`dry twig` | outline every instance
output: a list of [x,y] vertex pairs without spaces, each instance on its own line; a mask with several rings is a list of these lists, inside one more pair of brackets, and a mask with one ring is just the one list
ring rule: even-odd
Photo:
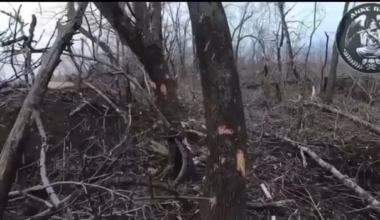
[[130,121],[128,119],[128,115],[122,110],[111,100],[102,92],[90,83],[88,82],[84,82],[82,83],[86,85],[95,91],[101,96],[110,104],[112,108],[114,108],[117,113],[122,117],[124,123],[129,127],[130,125]]

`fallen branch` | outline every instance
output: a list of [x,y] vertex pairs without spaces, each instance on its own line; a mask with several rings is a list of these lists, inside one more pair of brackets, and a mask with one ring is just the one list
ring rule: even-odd
[[[273,200],[273,198],[268,189],[263,182],[261,185],[260,183],[260,186],[265,195],[267,199],[272,200]],[[271,215],[271,220],[276,220],[276,216],[275,215]]]
[[88,82],[84,82],[82,83],[86,85],[95,91],[101,96],[110,104],[112,108],[114,108],[117,113],[122,117],[124,123],[129,127],[130,125],[130,121],[128,119],[128,115],[123,111],[111,100],[102,92],[90,83]]
[[[108,178],[105,180],[97,181],[96,183],[92,184],[82,182],[66,181],[62,181],[53,183],[49,186],[58,185],[72,185],[92,187],[104,190],[116,195],[123,197],[126,197],[126,195],[116,192],[106,187],[118,184],[125,185],[132,184],[140,186],[151,187],[163,190],[172,195],[170,196],[166,196],[142,197],[132,199],[134,200],[141,200],[164,199],[175,199],[185,203],[186,204],[189,205],[188,200],[209,200],[213,198],[202,197],[184,196],[179,194],[179,192],[173,189],[169,188],[169,186],[162,182],[156,181],[150,182],[145,178],[141,178],[135,179],[130,177],[120,176],[115,176],[117,177]],[[257,202],[247,203],[247,207],[254,208],[271,208],[282,207],[290,205],[296,202],[293,200],[283,200],[279,201],[265,203]],[[40,190],[46,187],[38,185],[19,191],[20,190],[10,192],[9,195],[14,196],[30,192],[36,190]],[[103,186],[98,186],[102,183]]]
[[277,138],[278,139],[282,140],[291,145],[298,148],[303,151],[305,152],[323,168],[328,171],[335,177],[341,181],[345,186],[355,191],[359,197],[365,200],[366,200],[369,205],[369,207],[373,209],[377,212],[380,213],[380,202],[374,197],[358,185],[346,175],[344,175],[333,166],[322,159],[314,152],[307,147],[297,142],[290,139],[291,138],[281,136],[276,134],[272,135],[267,135],[269,136],[273,136]]
[[84,100],[82,104],[79,105],[79,106],[69,113],[69,116],[73,116],[74,114],[78,112],[88,104],[88,101],[86,100]]
[[[64,185],[71,185],[83,187],[91,187],[96,189],[103,190],[107,192],[113,197],[115,195],[119,196],[128,200],[130,200],[130,197],[122,193],[115,190],[113,190],[103,186],[95,184],[91,184],[83,182],[67,181],[56,181],[58,182],[50,183],[50,185],[48,187]],[[23,193],[27,193],[31,191],[40,190],[47,188],[44,186],[37,185],[21,191],[13,191],[9,193],[9,196],[13,196]]]
[[378,127],[371,123],[362,119],[359,117],[343,111],[328,105],[323,104],[314,102],[307,101],[303,103],[305,104],[303,105],[307,105],[316,107],[324,109],[330,111],[330,112],[342,115],[348,118],[353,121],[362,125],[369,129],[371,131],[379,135],[380,135],[380,127]]
[[266,203],[252,203],[248,202],[247,205],[247,207],[252,208],[271,208],[282,207],[293,204],[296,202],[293,200],[280,200],[282,201],[278,201]]
[[31,194],[26,193],[22,192],[21,193],[24,197],[29,198],[36,201],[43,203],[49,208],[54,208],[54,205],[50,203],[50,202],[40,198]]
[[30,220],[39,219],[46,216],[49,212],[51,212],[52,209],[48,208],[50,209],[47,209],[35,215],[30,217],[31,218],[29,218],[25,220]]
[[55,208],[59,208],[59,206],[61,203],[57,195],[54,190],[50,185],[50,182],[47,176],[46,163],[46,152],[48,148],[47,142],[47,138],[40,115],[40,113],[38,110],[34,110],[33,115],[34,120],[35,118],[35,123],[37,127],[42,140],[42,144],[40,152],[40,172],[41,180],[50,199]]
[[265,185],[266,184],[261,183],[263,184],[260,184],[260,186],[262,190],[267,198],[268,199],[272,200],[273,199],[269,191]]

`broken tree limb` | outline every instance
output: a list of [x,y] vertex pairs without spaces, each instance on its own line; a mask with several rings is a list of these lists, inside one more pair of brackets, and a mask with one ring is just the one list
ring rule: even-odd
[[279,200],[281,201],[276,201],[265,203],[253,203],[249,202],[247,203],[247,207],[255,209],[263,208],[267,208],[284,207],[293,204],[295,204],[295,201],[293,200]]
[[[267,199],[272,200],[273,200],[273,198],[268,189],[263,182],[261,185],[260,183],[260,186],[265,195]],[[275,215],[271,215],[271,220],[276,220],[276,216]]]
[[260,186],[265,195],[267,199],[272,200],[273,198],[268,189],[265,185],[266,184],[261,183],[263,184],[260,184]]
[[108,102],[111,106],[122,118],[124,123],[129,127],[130,125],[129,118],[128,120],[128,115],[123,111],[111,100],[102,92],[90,83],[88,82],[83,82],[83,84],[89,87],[99,94],[102,97]]
[[[33,112],[33,117],[35,121],[35,123],[37,127],[42,140],[42,143],[40,151],[40,177],[46,192],[50,199],[50,200],[54,206],[55,209],[59,209],[64,203],[62,203],[52,187],[49,179],[47,174],[46,163],[46,153],[48,150],[49,146],[47,142],[47,136],[41,119],[40,112],[37,108]],[[66,213],[66,219],[70,220],[74,219],[72,215],[71,211],[67,206]],[[53,208],[48,206],[50,210],[51,208]]]
[[353,121],[362,125],[369,129],[371,131],[379,135],[380,135],[380,128],[369,122],[360,118],[361,117],[356,116],[344,111],[338,109],[328,105],[320,103],[308,101],[307,101],[303,103],[305,104],[304,105],[308,106],[307,105],[316,107],[324,109],[330,111],[330,112],[342,115]]
[[77,30],[81,25],[84,12],[89,2],[81,2],[76,13],[75,18],[66,25],[62,33],[58,35],[52,47],[42,58],[42,64],[36,79],[31,88],[25,100],[12,129],[3,147],[0,157],[0,219],[3,219],[8,200],[8,192],[10,191],[20,159],[25,147],[24,136],[29,132],[27,128],[30,123],[30,119],[32,114],[33,106],[38,106],[47,90],[47,85],[51,78],[55,69],[60,62],[60,57],[62,52]]
[[50,199],[55,208],[59,208],[60,203],[61,203],[58,197],[53,188],[53,187],[50,186],[50,182],[47,175],[46,163],[46,152],[48,148],[47,140],[47,136],[41,119],[40,113],[38,110],[34,110],[33,113],[33,117],[38,130],[42,140],[42,143],[40,151],[40,172],[41,180]]
[[309,148],[303,145],[302,144],[290,139],[290,138],[275,134],[273,135],[267,135],[269,136],[273,136],[291,145],[300,149],[300,150],[305,152],[314,160],[324,169],[328,171],[335,177],[341,181],[345,186],[355,191],[355,192],[361,199],[366,200],[369,205],[369,209],[370,208],[374,210],[378,213],[380,213],[380,202],[368,192],[366,191],[358,185],[357,185],[355,181],[351,179],[346,175],[344,175],[333,166],[322,159],[314,152]]

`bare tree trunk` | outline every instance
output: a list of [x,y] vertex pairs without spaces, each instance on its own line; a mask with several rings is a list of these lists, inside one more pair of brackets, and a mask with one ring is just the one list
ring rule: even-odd
[[[329,73],[326,89],[325,93],[323,97],[323,101],[328,102],[326,103],[331,103],[333,98],[334,92],[334,86],[336,79],[336,75],[339,58],[339,56],[337,48],[335,45],[336,43],[334,39],[334,41],[333,48]],[[349,5],[350,2],[346,2],[344,8],[343,12],[343,16],[347,13]]]
[[286,21],[286,16],[284,12],[284,2],[278,2],[278,7],[281,18],[282,25],[283,31],[286,41],[287,46],[287,50],[290,61],[290,68],[295,78],[299,81],[300,77],[295,66],[294,61],[294,54],[292,49],[290,36],[288,28]]
[[278,82],[278,86],[275,87],[278,100],[279,101],[281,102],[282,100],[282,92],[286,91],[285,90],[283,79],[282,63],[281,50],[281,49],[283,45],[284,37],[283,28],[281,24],[280,22],[280,24],[277,31],[276,38],[276,50],[277,64],[279,73]]
[[27,128],[30,123],[31,114],[34,108],[39,105],[47,89],[48,82],[50,81],[53,72],[60,62],[60,58],[61,54],[66,47],[81,24],[83,15],[88,3],[87,1],[80,4],[79,9],[75,15],[75,19],[71,20],[57,37],[56,41],[50,50],[43,56],[42,65],[37,76],[37,77],[26,98],[14,125],[3,147],[0,157],[0,219],[4,219],[4,212],[6,208],[8,200],[8,194],[12,186],[21,156],[26,146],[26,140],[25,136],[30,132]]
[[181,75],[183,76],[187,76],[186,60],[186,56],[187,40],[187,29],[190,23],[190,19],[187,19],[184,25],[184,32],[183,37],[182,48],[180,52],[180,56],[181,70]]
[[[180,76],[185,76],[187,72],[186,69],[185,61],[186,55],[187,33],[187,29],[189,25],[190,21],[188,18],[183,24],[181,21],[181,13],[180,9],[181,3],[177,4],[177,6],[174,13],[170,3],[168,4],[167,4],[169,8],[169,15],[171,19],[174,31],[174,38],[176,42],[178,49],[180,65]],[[182,31],[183,29],[183,33],[182,35]]]
[[243,27],[245,22],[250,19],[253,15],[253,12],[251,12],[248,16],[247,14],[249,7],[250,2],[247,2],[245,6],[244,6],[245,8],[243,14],[241,15],[241,19],[239,23],[233,31],[232,34],[232,39],[233,41],[236,33],[237,31],[238,35],[237,33],[237,39],[235,49],[235,58],[236,66],[238,66],[239,62],[239,47],[242,39],[244,39],[241,36]]
[[234,59],[234,54],[230,32],[226,16],[221,2],[188,2],[193,33],[195,40],[196,50],[199,63],[204,102],[207,131],[208,143],[210,154],[207,161],[207,170],[205,186],[205,196],[214,198],[213,201],[206,202],[201,206],[202,212],[202,219],[215,220],[231,220],[233,219],[246,220],[246,183],[245,174],[246,130],[242,97],[239,85],[239,77]]
[[192,39],[193,57],[193,64],[192,62],[194,70],[197,74],[199,71],[199,63],[196,53],[195,39],[193,35]]
[[[146,2],[135,2],[133,15],[137,21],[134,23],[117,2],[93,2],[118,34],[123,45],[130,47],[132,51],[136,54],[140,61],[144,66],[150,78],[155,84],[155,88],[156,105],[163,114],[169,121],[175,130],[181,130],[181,120],[179,108],[180,104],[177,92],[177,85],[174,79],[169,76],[169,67],[165,61],[162,42],[161,7],[161,2],[151,2],[149,11]],[[168,138],[168,143],[170,151],[171,162],[174,167],[174,176],[180,173],[178,166],[178,160],[180,153],[174,138]],[[189,167],[195,167],[193,162],[189,157],[188,161]],[[190,173],[195,170],[189,170]],[[187,178],[186,174],[183,178]]]

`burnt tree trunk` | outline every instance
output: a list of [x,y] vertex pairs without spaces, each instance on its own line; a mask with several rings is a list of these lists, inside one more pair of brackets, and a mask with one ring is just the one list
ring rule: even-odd
[[[336,75],[339,58],[338,49],[337,50],[335,39],[334,41],[332,55],[330,63],[331,63],[330,66],[329,74],[326,88],[325,93],[323,96],[323,101],[329,103],[331,103],[333,99],[334,91],[334,86],[336,79]],[[349,2],[346,2],[344,8],[342,17],[343,15],[347,13],[349,4]]]
[[246,180],[245,176],[246,130],[243,105],[241,92],[239,84],[239,78],[235,61],[231,37],[226,16],[221,2],[188,2],[192,27],[199,64],[204,102],[207,131],[208,143],[210,154],[207,160],[207,170],[204,195],[208,197],[214,197],[214,201],[206,202],[201,206],[202,212],[202,219],[228,220],[237,219],[242,220],[246,219]]
[[[134,15],[136,22],[132,21],[123,8],[116,2],[93,2],[118,34],[123,45],[128,46],[136,54],[140,61],[144,66],[150,78],[154,84],[155,103],[159,109],[168,120],[173,128],[177,130],[181,129],[180,104],[177,92],[177,85],[174,79],[170,78],[169,69],[164,57],[162,32],[161,23],[161,2],[150,2],[150,10],[145,2],[134,2]],[[175,140],[169,137],[168,142],[170,152],[171,162],[174,167],[174,176],[179,175],[179,156],[180,152],[176,144]],[[188,163],[190,168],[194,168],[193,161],[188,157]]]
[[42,65],[39,70],[37,77],[30,90],[25,100],[13,127],[3,147],[0,157],[0,219],[4,219],[4,212],[6,208],[8,200],[8,194],[14,181],[16,172],[27,141],[25,137],[31,131],[28,131],[28,125],[30,125],[30,119],[34,108],[39,105],[46,92],[48,83],[50,80],[53,72],[60,62],[60,57],[64,49],[69,43],[75,33],[81,25],[84,12],[89,2],[80,3],[79,9],[75,15],[75,19],[71,20],[65,27],[63,31],[58,35],[56,40],[52,47],[42,58]]

